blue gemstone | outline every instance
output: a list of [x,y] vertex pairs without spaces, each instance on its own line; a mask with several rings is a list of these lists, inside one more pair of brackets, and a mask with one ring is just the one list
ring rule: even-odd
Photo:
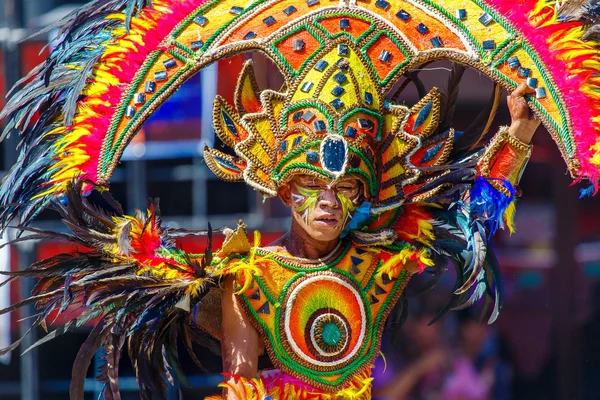
[[334,81],[335,81],[339,84],[344,84],[342,83],[346,82],[347,78],[344,74],[343,72],[339,72],[333,76]]
[[315,115],[312,111],[308,110],[303,114],[302,118],[305,122],[309,123],[315,116]]
[[343,107],[344,107],[344,103],[338,98],[337,98],[333,100],[329,103],[337,110]]
[[433,106],[433,102],[429,101],[419,112],[413,126],[412,130],[415,131],[422,125],[430,114],[431,111]]
[[435,48],[439,48],[444,46],[443,42],[441,38],[442,37],[437,36],[435,37],[430,39],[430,40],[432,44]]
[[194,50],[198,50],[203,47],[204,43],[202,40],[198,40],[191,43],[191,49]]
[[352,126],[348,125],[344,133],[344,135],[351,138],[355,138],[357,134],[357,129]]
[[343,44],[338,44],[337,50],[337,54],[340,56],[347,56],[349,53],[349,49],[347,45]]
[[268,26],[270,26],[276,23],[276,19],[272,16],[266,17],[268,18],[263,19],[263,23]]
[[315,64],[314,69],[320,72],[322,72],[328,66],[328,62],[324,60],[320,60]]
[[203,27],[208,23],[208,19],[205,17],[201,15],[199,15],[193,19],[194,22],[200,26]]
[[234,122],[230,116],[223,110],[221,110],[221,116],[223,120],[225,123],[227,130],[232,134],[237,137],[238,136],[238,132]]
[[406,11],[402,9],[396,15],[398,18],[405,22],[406,22],[410,19],[411,15]]
[[536,78],[528,77],[526,82],[528,86],[535,89],[537,87],[538,81]]
[[417,31],[423,35],[425,35],[429,30],[427,26],[422,23],[419,23],[419,24],[416,29],[417,29]]
[[465,9],[458,9],[456,12],[456,17],[461,20],[465,20],[467,17],[467,13]]
[[321,0],[306,0],[306,4],[310,7],[315,5],[320,3],[318,2]]
[[522,66],[521,65],[519,60],[518,57],[514,56],[509,58],[508,58],[507,62],[510,68],[514,68]]
[[347,59],[345,58],[339,58],[335,65],[340,69],[346,70],[349,66],[349,63]]
[[328,135],[323,141],[321,155],[322,162],[325,169],[331,172],[337,173],[342,172],[346,159],[347,149],[345,140],[340,136]]
[[350,27],[350,23],[349,19],[342,19],[339,21],[339,25],[340,29],[348,29]]
[[306,153],[306,161],[311,163],[315,163],[318,162],[319,156],[318,158],[318,153],[313,151],[311,151]]
[[243,9],[242,7],[237,6],[233,6],[229,11],[230,14],[236,15],[240,15],[242,13]]
[[252,31],[248,32],[243,38],[245,40],[254,39],[252,38],[256,37],[256,33]]
[[353,266],[357,266],[361,264],[364,260],[360,258],[353,256],[351,256],[351,262]]
[[321,332],[321,337],[324,343],[328,346],[336,346],[340,341],[342,337],[342,334],[339,327],[335,323],[331,322],[328,322],[323,325]]
[[156,90],[156,86],[157,88],[156,82],[152,81],[146,81],[144,90],[146,93],[154,93]]
[[376,6],[381,9],[386,10],[389,8],[390,4],[390,3],[384,0],[377,0],[375,3]]
[[386,50],[382,50],[378,58],[380,61],[384,62],[388,62],[390,59],[392,54],[388,51]]
[[315,132],[324,132],[326,129],[326,125],[324,121],[322,120],[318,120],[313,123],[313,126],[315,130]]
[[302,136],[298,136],[294,138],[293,143],[293,147],[296,147],[300,145],[302,141]]
[[344,88],[340,87],[341,86],[336,86],[331,92],[334,96],[338,97],[342,95],[344,91]]
[[287,146],[288,144],[287,140],[285,140],[281,143],[280,147],[279,152],[283,153],[284,152],[287,150]]
[[282,11],[288,16],[297,11],[297,10],[294,6],[290,6],[286,8]]
[[444,144],[444,141],[433,146],[425,152],[425,153],[420,161],[420,163],[424,163],[432,160],[439,152]]
[[128,106],[126,109],[126,117],[129,118],[133,118],[136,112],[136,107],[132,106]]
[[[241,173],[241,170],[231,162],[230,161],[220,157],[214,157],[217,162],[225,167],[235,171],[240,171]],[[260,296],[260,293],[257,294]]]
[[487,13],[485,13],[478,19],[479,21],[479,22],[485,26],[487,26],[491,24],[494,21],[492,16]]
[[134,103],[135,105],[139,105],[144,104],[146,100],[145,97],[144,93],[137,93],[135,94],[134,95]]
[[391,103],[388,99],[384,99],[384,108],[385,110],[389,110]]
[[495,41],[493,40],[486,40],[482,42],[482,46],[484,50],[494,50],[496,47]]
[[157,81],[163,81],[167,79],[167,73],[164,69],[163,71],[158,71],[154,73],[154,80]]
[[536,98],[539,99],[545,98],[546,96],[546,91],[544,87],[539,87],[535,89]]
[[294,39],[293,44],[293,50],[297,52],[303,51],[305,48],[305,43],[303,39]]
[[305,93],[307,93],[311,90],[314,85],[314,83],[308,81],[303,83],[300,90]]
[[171,58],[164,61],[163,60],[163,65],[164,65],[166,69],[170,69],[176,67],[177,65],[177,63],[174,58]]
[[293,114],[293,121],[297,122],[301,120],[304,113],[302,111],[298,111]]
[[358,124],[359,128],[367,130],[372,130],[374,127],[374,123],[371,121],[367,119],[361,118],[358,119]]
[[373,106],[373,95],[369,92],[365,92],[364,97],[366,103],[371,106],[372,104]]
[[528,68],[520,67],[519,68],[517,73],[519,77],[521,77],[526,78],[530,76],[531,72],[532,71]]

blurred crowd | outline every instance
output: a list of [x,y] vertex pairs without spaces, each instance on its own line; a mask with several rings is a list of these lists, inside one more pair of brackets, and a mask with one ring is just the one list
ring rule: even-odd
[[[423,295],[409,299],[409,307],[406,321],[402,327],[400,336],[396,335],[392,338],[384,338],[381,357],[377,360],[374,373],[374,400],[506,400],[510,399],[547,400],[558,398],[555,353],[550,347],[543,357],[536,356],[536,348],[514,348],[501,329],[502,324],[486,325],[487,318],[481,319],[477,307],[449,313],[440,321],[430,324],[444,304],[444,296],[437,288]],[[597,282],[589,299],[591,313],[581,329],[581,349],[583,399],[597,399],[600,394],[600,326],[600,282]],[[552,348],[552,331],[547,331],[548,338],[540,338],[549,341]]]

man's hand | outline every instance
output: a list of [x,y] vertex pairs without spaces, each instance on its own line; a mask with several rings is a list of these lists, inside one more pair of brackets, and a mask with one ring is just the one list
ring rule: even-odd
[[524,143],[529,144],[536,130],[540,124],[540,122],[534,115],[530,109],[524,96],[527,94],[532,94],[536,92],[523,81],[507,98],[507,103],[511,118],[511,125],[509,128],[509,134]]

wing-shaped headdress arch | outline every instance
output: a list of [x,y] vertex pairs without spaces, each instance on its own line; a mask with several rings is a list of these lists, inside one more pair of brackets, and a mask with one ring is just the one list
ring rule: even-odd
[[[360,150],[354,153],[361,159],[367,147],[376,152],[369,140],[385,142],[386,136],[401,142],[386,146],[388,161],[404,156],[397,166],[383,162],[396,176],[415,166],[413,157],[426,142],[433,149],[417,161],[442,163],[448,148],[424,141],[431,128],[417,132],[424,120],[435,118],[434,99],[410,110],[385,102],[385,95],[403,74],[426,62],[448,59],[474,68],[509,90],[525,80],[537,91],[529,104],[552,135],[573,178],[597,181],[600,162],[600,114],[597,39],[592,35],[585,41],[586,23],[559,19],[559,3],[531,0],[513,3],[496,0],[423,0],[403,1],[261,0],[245,3],[229,0],[116,0],[108,2],[94,2],[83,12],[72,15],[64,27],[62,40],[47,61],[30,74],[29,81],[10,100],[2,115],[8,122],[8,131],[15,128],[24,135],[19,161],[7,177],[0,193],[2,204],[12,204],[0,212],[3,226],[15,215],[24,223],[64,191],[70,181],[79,177],[102,186],[108,182],[125,148],[142,124],[183,82],[209,64],[233,54],[258,51],[272,59],[285,76],[287,92],[259,92],[251,79],[241,79],[235,108],[216,101],[215,122],[240,152],[241,158],[208,152],[209,164],[222,177],[233,180],[243,179],[268,195],[275,195],[277,179],[272,176],[289,125],[302,115],[314,140],[320,131],[345,137]],[[366,175],[382,173],[373,169],[375,154],[366,155],[355,167]],[[352,122],[331,125],[347,113],[362,113]],[[384,133],[355,143],[376,127]],[[336,164],[321,157],[316,161],[330,165],[327,170],[335,175]],[[352,160],[352,151],[344,152],[343,169]],[[385,194],[387,200],[400,196],[401,189]],[[313,105],[302,104],[301,98],[312,99]],[[328,145],[336,150],[339,146],[331,140]]]

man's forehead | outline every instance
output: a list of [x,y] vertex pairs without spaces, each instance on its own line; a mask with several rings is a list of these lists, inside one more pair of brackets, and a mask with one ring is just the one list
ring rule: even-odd
[[[332,183],[333,179],[320,178],[312,175],[302,174],[303,175],[298,175],[293,179],[299,183],[307,183],[320,184],[327,185]],[[358,183],[359,181],[357,178],[349,176],[350,177],[343,177],[339,178],[334,182],[338,183],[342,182],[347,183]]]

